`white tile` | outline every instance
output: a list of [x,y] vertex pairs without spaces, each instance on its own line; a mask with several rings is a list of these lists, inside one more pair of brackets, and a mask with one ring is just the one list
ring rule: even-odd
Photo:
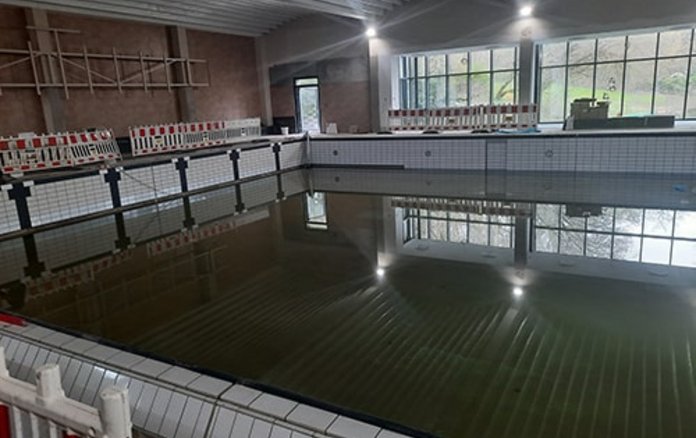
[[61,332],[54,331],[52,334],[42,339],[42,342],[51,345],[59,347],[64,345],[76,339],[75,337]]
[[158,376],[158,379],[171,383],[185,387],[201,376],[200,374],[186,369],[185,368],[174,366],[176,367],[172,367],[163,373]]
[[106,360],[106,362],[112,365],[126,369],[130,369],[136,364],[145,360],[147,360],[143,357],[132,353],[122,351]]
[[277,425],[274,425],[271,432],[270,438],[291,438],[291,430],[288,429]]
[[182,394],[174,393],[168,405],[165,416],[161,425],[158,435],[166,437],[173,436],[175,433],[187,400],[186,396]]
[[249,438],[253,422],[253,418],[247,415],[238,414],[235,421],[230,438]]
[[165,388],[159,387],[155,395],[152,405],[145,422],[145,430],[152,431],[159,431],[168,412],[169,404],[173,396],[173,392]]
[[299,404],[287,417],[288,421],[301,425],[313,428],[320,431],[325,431],[333,421],[337,418],[337,414],[303,404]]
[[31,339],[37,340],[41,340],[57,332],[41,326],[33,326],[28,330],[24,332],[23,331],[23,335]]
[[278,418],[285,418],[299,403],[290,400],[269,394],[264,393],[253,402],[249,407],[256,410],[273,415]]
[[221,395],[221,399],[229,402],[244,406],[248,406],[262,394],[262,392],[255,389],[251,388],[241,385],[235,385],[227,391]]
[[269,438],[272,428],[272,424],[263,420],[257,418],[254,422],[252,428],[249,438]]
[[147,359],[138,363],[133,366],[132,370],[138,373],[151,377],[157,377],[174,366],[168,364],[151,359]]
[[208,376],[202,375],[188,384],[187,388],[216,398],[229,389],[232,385],[232,383]]
[[382,429],[377,436],[377,438],[408,438],[408,436],[384,429]]
[[74,340],[68,343],[63,345],[62,348],[69,351],[74,353],[81,354],[90,349],[98,345],[97,343],[86,339],[80,338],[75,338]]
[[237,414],[237,413],[226,408],[218,407],[215,414],[215,418],[211,433],[210,438],[227,438],[230,436]]
[[83,354],[84,356],[103,362],[107,361],[108,359],[117,355],[121,351],[114,348],[99,344],[94,347],[85,351]]
[[378,427],[343,416],[339,416],[333,424],[329,427],[328,432],[341,437],[350,438],[375,438],[380,430]]

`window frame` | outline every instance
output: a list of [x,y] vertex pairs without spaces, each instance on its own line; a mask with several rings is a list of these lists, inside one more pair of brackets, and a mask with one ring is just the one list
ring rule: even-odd
[[[472,77],[488,75],[488,99],[486,104],[493,105],[494,101],[495,82],[496,74],[505,73],[512,73],[514,93],[512,100],[513,105],[519,101],[520,50],[519,45],[502,45],[455,49],[433,52],[404,54],[399,56],[398,82],[400,107],[405,109],[418,108],[427,108],[464,107],[472,105]],[[453,105],[450,93],[452,78],[466,78],[467,86],[466,105]],[[444,106],[430,106],[431,99],[430,80],[444,78]],[[503,68],[497,69],[494,62],[494,50],[513,49],[513,63],[512,68]],[[489,65],[487,69],[479,71],[472,71],[471,60],[471,53],[488,51]],[[467,53],[467,60],[466,72],[451,72],[450,56]],[[445,55],[444,74],[430,74],[430,58]],[[425,85],[425,90],[421,90],[421,84]],[[424,102],[419,102],[421,94]],[[410,88],[413,82],[413,89]]]
[[[686,76],[683,94],[683,102],[679,117],[675,116],[678,121],[691,121],[696,120],[696,113],[689,117],[689,101],[690,87],[696,85],[696,80],[691,81],[691,77],[696,68],[694,64],[696,60],[696,26],[680,26],[667,28],[651,29],[644,29],[623,33],[599,34],[580,36],[563,39],[553,39],[537,42],[535,50],[536,60],[535,100],[539,105],[541,117],[544,107],[543,91],[542,87],[544,74],[550,70],[562,68],[564,72],[563,97],[563,116],[561,120],[549,120],[540,118],[540,124],[554,124],[563,123],[569,115],[570,110],[569,91],[569,74],[571,67],[592,66],[592,97],[597,98],[598,91],[597,84],[597,78],[598,66],[604,65],[621,64],[622,68],[621,93],[620,107],[617,113],[622,115],[626,114],[626,88],[627,66],[642,62],[653,62],[652,84],[650,96],[650,113],[655,115],[659,84],[658,72],[661,61],[670,60],[686,60]],[[675,31],[686,31],[690,31],[691,35],[688,52],[683,54],[675,55],[660,55],[661,36],[665,33]],[[628,57],[629,37],[643,35],[656,33],[655,51],[654,56],[646,57]],[[598,60],[598,48],[600,39],[623,36],[623,55],[620,59],[610,60]],[[594,52],[592,61],[584,62],[570,62],[570,44],[580,41],[594,41]],[[543,65],[543,49],[544,45],[554,44],[565,43],[565,58],[563,63],[551,65]]]

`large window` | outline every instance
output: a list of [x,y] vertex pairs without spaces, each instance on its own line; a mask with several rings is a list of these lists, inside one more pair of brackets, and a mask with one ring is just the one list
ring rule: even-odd
[[567,207],[554,204],[537,204],[534,224],[535,251],[553,253],[688,267],[696,267],[696,212],[688,211],[606,207],[588,217],[567,214]]
[[680,29],[666,31],[545,43],[540,48],[539,98],[542,122],[561,122],[569,115],[570,105],[575,98],[593,98],[610,101],[610,116],[623,116],[652,114],[673,115],[679,119],[696,118],[696,69],[693,62],[696,51],[694,43],[694,29]]
[[404,233],[405,241],[416,239],[440,241],[458,243],[467,243],[479,245],[507,248],[511,248],[513,244],[514,232],[514,218],[510,216],[466,213],[423,209],[406,209],[404,220]]
[[400,61],[400,91],[402,108],[432,108],[457,107],[484,104],[496,104],[517,103],[518,73],[519,69],[518,52],[516,46],[482,50],[463,50],[456,52],[424,55],[420,56],[415,55],[401,56]]

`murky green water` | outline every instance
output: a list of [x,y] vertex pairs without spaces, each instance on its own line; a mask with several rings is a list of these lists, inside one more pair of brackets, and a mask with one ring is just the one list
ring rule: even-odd
[[[26,238],[0,242],[4,306],[39,320],[88,333],[166,357],[291,391],[314,399],[444,437],[686,437],[696,435],[696,194],[673,191],[674,181],[612,181],[594,188],[570,179],[516,182],[497,194],[472,188],[475,183],[491,184],[486,175],[471,175],[464,185],[460,176],[426,175],[412,193],[392,189],[404,174],[365,174],[327,170],[303,176],[319,192],[310,197],[299,190],[281,203],[263,201],[264,180],[244,189],[246,213],[230,217],[237,194],[232,189],[48,231]],[[192,217],[196,225],[182,232],[182,224]]]

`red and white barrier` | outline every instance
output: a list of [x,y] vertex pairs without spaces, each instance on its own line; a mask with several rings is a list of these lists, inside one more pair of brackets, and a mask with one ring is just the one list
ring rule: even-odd
[[230,141],[244,137],[255,137],[260,136],[261,132],[260,118],[240,120],[186,123],[181,123],[130,128],[130,136],[133,156],[139,156],[173,152],[183,150],[188,150],[228,144]]
[[469,107],[434,109],[415,109],[389,110],[388,114],[389,120],[389,126],[392,131],[424,131],[428,130],[447,131],[459,131],[480,130],[491,131],[499,129],[520,129],[535,128],[538,123],[538,104],[521,104],[519,105],[484,105]]
[[5,174],[13,174],[50,169],[79,166],[80,165],[121,159],[121,156],[112,130],[98,130],[75,133],[36,135],[32,134],[6,138],[0,138],[0,170]]
[[66,397],[62,388],[59,367],[54,364],[44,365],[36,370],[36,386],[11,377],[5,363],[4,350],[0,346],[0,437],[15,438],[64,437],[131,438],[132,428],[127,390],[115,387],[107,388],[100,393],[99,398],[101,405],[99,409],[88,406]]

